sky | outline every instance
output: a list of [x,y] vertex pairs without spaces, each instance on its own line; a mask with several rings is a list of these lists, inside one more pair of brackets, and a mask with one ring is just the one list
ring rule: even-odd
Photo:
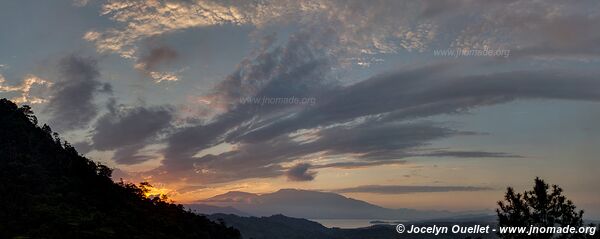
[[147,181],[177,202],[189,203],[230,191],[266,193],[285,188],[331,191],[386,207],[462,211],[494,209],[508,185],[520,191],[530,188],[536,176],[563,187],[567,196],[591,218],[600,218],[599,166],[600,72],[600,2],[591,0],[573,2],[520,0],[498,1],[453,0],[396,1],[288,0],[235,1],[193,0],[63,0],[49,1],[9,0],[0,2],[0,97],[32,106],[41,124],[47,123],[83,155],[114,168],[113,178],[134,182]]

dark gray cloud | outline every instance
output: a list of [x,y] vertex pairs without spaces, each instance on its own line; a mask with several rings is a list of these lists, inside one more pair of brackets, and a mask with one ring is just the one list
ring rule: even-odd
[[92,136],[93,148],[100,150],[110,150],[125,146],[137,144],[142,142],[149,138],[153,137],[161,130],[169,126],[171,121],[174,118],[172,109],[165,107],[135,107],[137,108],[127,109],[120,112],[108,113],[99,118],[95,125]]
[[310,169],[311,165],[307,163],[300,163],[296,165],[287,170],[285,174],[288,180],[293,181],[312,181],[315,177],[317,173],[313,171],[310,171]]
[[308,174],[303,178],[308,178],[310,171],[303,164],[291,172],[279,164],[300,160],[311,160],[305,156],[318,153],[323,157],[350,154],[354,155],[354,162],[347,159],[345,161],[320,164],[311,166],[312,169],[335,168],[356,168],[383,165],[402,164],[407,162],[399,159],[416,156],[412,151],[415,148],[428,145],[430,141],[457,135],[464,135],[465,132],[450,129],[427,122],[417,123],[408,123],[377,121],[367,121],[367,122],[352,126],[338,126],[325,129],[314,134],[316,138],[309,142],[298,141],[287,135],[281,135],[275,138],[261,142],[241,143],[230,151],[215,155],[211,154],[199,157],[190,156],[189,161],[183,160],[179,162],[173,161],[168,161],[181,167],[169,169],[177,172],[176,176],[186,175],[190,181],[196,181],[206,183],[213,183],[224,182],[247,178],[266,178],[271,177],[301,175],[302,170],[307,170]]
[[310,148],[310,153],[317,152],[326,152],[331,155],[344,154],[357,154],[357,157],[371,161],[388,160],[403,158],[409,155],[408,150],[414,148],[427,145],[429,141],[464,134],[464,132],[454,130],[441,126],[426,122],[418,123],[408,123],[373,119],[357,125],[343,126],[338,126],[324,129],[317,133],[318,139],[312,142],[300,144],[302,148]]
[[94,96],[98,93],[108,93],[112,90],[110,84],[103,84],[99,79],[100,74],[98,69],[96,59],[88,58],[71,55],[62,59],[59,63],[59,70],[62,78],[52,86],[52,95],[48,104],[45,110],[51,114],[50,124],[58,130],[70,130],[84,127],[97,115],[98,109],[94,102]]
[[362,193],[385,194],[396,194],[419,193],[444,192],[471,191],[478,191],[491,190],[491,188],[485,187],[461,186],[415,186],[393,185],[365,185],[349,188],[345,188],[333,190],[331,191],[338,193]]
[[121,110],[116,109],[115,102],[111,100],[108,105],[109,112],[98,119],[92,132],[91,143],[92,148],[98,150],[116,150],[113,156],[114,161],[121,164],[137,164],[153,158],[147,155],[139,155],[138,151],[142,149],[149,143],[153,143],[160,131],[168,128],[174,116],[173,110],[168,107],[138,107],[129,109]]
[[159,70],[159,66],[162,64],[166,64],[174,61],[178,57],[178,53],[170,47],[166,45],[157,45],[155,46],[151,46],[148,51],[139,58],[136,62],[136,68],[140,70],[145,73],[149,73],[150,72]]

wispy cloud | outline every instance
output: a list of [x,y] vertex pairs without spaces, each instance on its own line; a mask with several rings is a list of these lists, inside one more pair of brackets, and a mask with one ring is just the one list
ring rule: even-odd
[[16,103],[27,104],[38,104],[47,102],[47,99],[41,98],[37,96],[32,96],[31,93],[32,88],[36,85],[41,86],[46,88],[53,84],[47,80],[41,78],[37,76],[29,74],[24,78],[22,83],[16,86],[12,86],[6,85],[6,80],[0,73],[0,92],[15,92],[19,93],[19,96],[10,99]]
[[[267,111],[248,111],[243,106],[235,107],[208,124],[181,129],[169,138],[163,170],[171,170],[203,182],[236,180],[255,177],[270,177],[283,175],[285,169],[279,164],[296,160],[310,160],[307,155],[321,152],[324,157],[349,154],[355,155],[345,163],[331,163],[331,167],[344,167],[375,165],[383,165],[387,163],[398,163],[398,159],[418,156],[484,158],[510,158],[521,157],[510,153],[471,151],[452,151],[434,150],[426,152],[419,151],[434,140],[460,135],[474,135],[474,132],[464,132],[426,122],[410,123],[406,121],[436,115],[465,112],[473,108],[503,103],[518,99],[540,99],[600,100],[600,94],[594,90],[599,86],[593,75],[579,74],[566,74],[559,72],[514,72],[466,76],[453,76],[446,73],[447,66],[439,65],[377,76],[353,85],[333,88],[327,98],[321,98],[323,102],[312,107],[302,108],[285,117],[269,117],[288,110],[284,108]],[[224,142],[237,145],[234,150],[217,155],[194,157],[195,152]],[[299,130],[313,129],[308,142],[296,141],[289,135]],[[182,169],[196,168],[198,173]],[[314,166],[323,169],[327,164]]]

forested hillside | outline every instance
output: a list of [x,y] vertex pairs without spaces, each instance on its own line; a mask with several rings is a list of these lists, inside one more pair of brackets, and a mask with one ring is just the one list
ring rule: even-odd
[[69,144],[60,140],[57,135],[46,125],[40,127],[30,108],[26,106],[19,107],[7,99],[0,99],[0,194],[0,238],[200,238],[231,239],[240,237],[237,230],[211,221],[206,218],[184,210],[182,206],[173,204],[159,198],[145,198],[144,188],[124,183],[114,183],[111,179],[111,170],[82,156]]

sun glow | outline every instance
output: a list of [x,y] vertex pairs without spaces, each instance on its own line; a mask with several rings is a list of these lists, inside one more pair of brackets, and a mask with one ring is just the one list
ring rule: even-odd
[[141,183],[140,186],[145,197],[148,198],[153,198],[157,197],[161,198],[165,198],[171,194],[172,190],[169,189],[161,186],[154,186],[148,183]]

